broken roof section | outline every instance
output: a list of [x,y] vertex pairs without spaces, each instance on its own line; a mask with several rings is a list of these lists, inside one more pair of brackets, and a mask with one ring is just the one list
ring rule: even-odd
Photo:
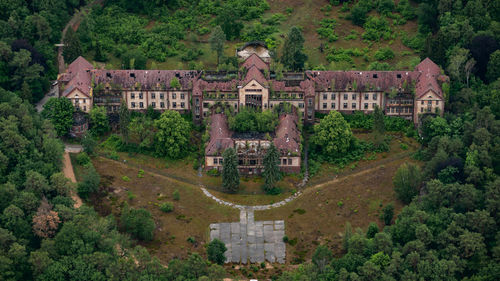
[[213,156],[220,155],[228,148],[234,147],[234,143],[231,137],[232,133],[229,129],[227,117],[224,114],[220,113],[218,114],[214,114],[211,116],[210,129],[210,139],[205,149],[205,155]]
[[171,82],[174,78],[178,80],[181,86],[181,89],[191,89],[193,86],[193,80],[197,78],[198,74],[198,71],[180,70],[93,70],[92,73],[96,84],[110,84],[119,85],[124,88],[136,88],[139,90],[162,89],[173,89],[171,86]]
[[273,141],[281,155],[286,155],[288,156],[293,153],[294,154],[300,155],[300,133],[297,126],[298,118],[297,114],[291,113],[280,115],[279,125],[276,130],[276,136]]

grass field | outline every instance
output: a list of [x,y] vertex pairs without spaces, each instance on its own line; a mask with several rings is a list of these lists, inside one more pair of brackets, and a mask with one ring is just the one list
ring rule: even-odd
[[[279,13],[286,17],[277,28],[277,32],[271,35],[277,40],[278,48],[283,45],[284,38],[290,27],[297,26],[302,29],[305,41],[305,52],[308,56],[307,68],[311,69],[321,64],[330,70],[367,69],[371,62],[377,61],[374,57],[374,53],[381,48],[388,47],[393,50],[395,56],[391,59],[382,61],[387,63],[394,69],[412,69],[419,61],[419,57],[416,51],[403,45],[402,40],[403,34],[414,37],[418,29],[416,20],[409,21],[402,25],[396,25],[394,20],[387,18],[396,37],[390,40],[381,40],[380,42],[366,41],[360,37],[364,32],[363,27],[355,25],[347,18],[349,11],[342,12],[342,5],[328,7],[329,0],[267,0],[271,8],[263,14],[262,19],[268,19],[273,15]],[[199,35],[192,31],[187,32],[185,40],[180,41],[189,49],[196,49],[203,50],[203,55],[195,62],[203,64],[204,69],[216,69],[216,58],[208,43],[209,34]],[[363,56],[351,56],[352,62],[340,61],[330,63],[326,58],[328,53],[321,48],[327,45],[336,49],[357,49],[363,51]],[[146,66],[151,69],[154,63],[158,69],[188,69],[188,63],[180,59],[180,55],[167,58],[166,62],[154,62],[150,58]],[[336,19],[334,31],[339,39],[333,42],[320,38],[317,32],[322,19]],[[226,41],[224,56],[234,56],[237,47],[245,43],[240,40]],[[121,68],[121,60],[108,53],[109,61],[105,64],[99,64],[109,69]],[[155,25],[155,21],[151,21],[143,28],[148,29]],[[84,55],[89,60],[93,60],[93,51]],[[250,22],[245,22],[245,26],[250,26],[260,20],[254,20]],[[380,16],[374,9],[369,15]]]
[[[286,234],[291,242],[287,246],[287,262],[285,266],[276,266],[260,270],[254,275],[260,278],[267,278],[283,270],[294,268],[295,264],[309,259],[317,245],[325,244],[339,256],[342,251],[341,244],[345,223],[350,222],[354,228],[359,227],[365,229],[371,221],[376,222],[383,227],[378,217],[383,206],[394,201],[397,215],[403,205],[395,199],[392,182],[392,177],[399,166],[403,163],[414,161],[409,157],[419,146],[414,140],[393,133],[390,152],[376,154],[372,157],[348,165],[342,169],[336,166],[324,164],[303,190],[303,194],[295,200],[282,207],[266,211],[255,211],[256,220],[273,220],[284,219],[286,224]],[[218,184],[220,177],[216,178],[205,175],[200,178],[192,167],[192,161],[188,159],[177,161],[168,161],[143,155],[130,156],[126,153],[118,153],[121,160],[117,161],[101,157],[94,158],[92,162],[101,176],[101,193],[91,198],[91,202],[102,215],[114,214],[118,218],[125,201],[134,208],[146,208],[152,213],[157,226],[154,241],[140,244],[146,247],[165,264],[171,259],[177,257],[185,257],[191,252],[198,252],[205,256],[204,244],[208,241],[208,227],[210,223],[239,221],[239,211],[218,204],[203,195],[197,183],[202,179]],[[212,189],[211,193],[224,200],[236,203],[251,205],[267,204],[279,201],[291,195],[290,190],[278,196],[259,194],[226,194]],[[241,182],[247,191],[256,187],[260,190],[260,178],[250,178]],[[227,266],[227,270],[235,276],[242,276],[251,266],[235,267]],[[159,205],[164,202],[174,202],[174,211],[170,213],[160,212]],[[77,165],[73,155],[72,160],[77,178],[81,176],[81,167]],[[357,132],[355,136],[367,140],[371,138],[370,133]],[[295,176],[285,178],[291,185],[300,180]],[[180,192],[180,201],[175,201],[172,194],[176,189]],[[141,167],[146,171],[143,178],[137,176]]]

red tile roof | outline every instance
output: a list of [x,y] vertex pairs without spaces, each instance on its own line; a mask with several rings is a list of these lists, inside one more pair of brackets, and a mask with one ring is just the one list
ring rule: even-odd
[[296,114],[284,114],[280,116],[280,121],[278,126],[276,130],[276,136],[273,141],[275,145],[282,155],[288,155],[288,153],[295,153],[300,154],[300,132],[298,131],[297,124],[298,120]]
[[60,76],[60,81],[67,82],[66,87],[62,95],[66,96],[72,92],[75,88],[79,90],[87,96],[90,97],[91,81],[91,77],[90,72],[94,67],[86,60],[80,56],[76,59],[69,65],[66,73]]
[[243,80],[241,85],[244,86],[246,85],[253,80],[255,80],[263,86],[266,86],[267,82],[267,80],[264,76],[262,72],[256,66],[252,66],[247,72],[244,80]]
[[248,57],[243,63],[244,64],[240,65],[248,69],[249,69],[253,66],[257,67],[258,69],[262,70],[266,69],[269,70],[269,68],[268,64],[263,61],[257,54],[254,53]]
[[221,114],[212,114],[210,122],[210,140],[205,149],[205,155],[221,155],[226,149],[235,146],[231,137],[232,133],[229,129],[227,118],[224,114],[220,113]]
[[96,84],[109,83],[119,85],[124,88],[132,88],[139,84],[141,90],[146,90],[159,88],[164,89],[171,89],[170,85],[171,79],[176,78],[180,83],[182,89],[191,89],[193,86],[191,81],[198,76],[198,71],[174,70],[93,70],[92,72]]
[[415,68],[420,74],[416,83],[415,88],[416,98],[418,99],[430,91],[432,91],[440,97],[442,98],[443,94],[441,88],[438,83],[438,79],[447,80],[443,77],[439,77],[443,75],[441,75],[441,71],[438,65],[436,65],[433,61],[428,58],[426,58]]

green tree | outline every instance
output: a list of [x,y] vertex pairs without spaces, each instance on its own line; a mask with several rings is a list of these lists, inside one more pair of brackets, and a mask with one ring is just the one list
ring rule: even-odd
[[71,26],[67,29],[63,42],[64,44],[63,51],[63,55],[65,59],[68,63],[70,63],[83,54],[83,52],[80,41],[78,37]]
[[129,125],[128,132],[129,130],[129,138],[131,142],[139,145],[139,148],[148,150],[153,147],[154,143],[155,134],[155,130],[154,121],[144,115],[140,115],[132,120]]
[[209,40],[211,49],[216,52],[217,58],[217,65],[219,65],[220,58],[223,54],[224,49],[224,45],[226,38],[226,34],[225,36],[224,32],[220,26],[216,26],[212,32],[212,33]]
[[50,98],[44,106],[42,112],[42,116],[50,120],[54,127],[56,131],[58,136],[63,136],[67,134],[73,123],[73,116],[74,108],[70,100],[64,97],[62,98]]
[[271,144],[265,155],[263,160],[264,170],[263,174],[265,181],[264,186],[264,190],[268,193],[276,193],[275,186],[276,182],[280,180],[281,176],[279,166],[280,157],[279,159],[279,153],[276,147],[272,141]]
[[243,24],[239,21],[239,17],[238,15],[231,6],[231,2],[226,2],[227,4],[222,7],[221,11],[216,19],[216,24],[219,24],[225,35],[227,40],[233,40],[239,37],[242,29],[243,29]]
[[110,127],[109,126],[109,122],[106,110],[106,108],[101,106],[94,106],[91,110],[89,114],[90,116],[90,130],[95,134],[100,136],[109,131]]
[[119,115],[119,126],[121,135],[125,143],[128,143],[129,139],[129,130],[130,116],[130,112],[128,109],[126,102],[123,99],[120,106]]
[[90,155],[92,155],[94,152],[95,147],[97,144],[97,142],[94,137],[91,133],[88,132],[84,134],[81,141],[84,152],[85,152]]
[[405,204],[409,204],[413,198],[418,194],[422,181],[422,173],[420,167],[414,164],[410,163],[404,163],[399,167],[394,176],[393,181],[395,191],[398,198]]
[[90,194],[97,192],[99,187],[100,181],[100,176],[92,165],[90,165],[86,170],[83,176],[83,177],[82,181],[78,183],[77,191],[80,196],[85,199],[88,198]]
[[373,132],[374,142],[375,146],[380,148],[385,142],[385,126],[384,117],[385,117],[380,107],[376,106],[374,111],[373,114]]
[[181,85],[179,81],[176,77],[173,77],[170,81],[170,88],[175,89],[180,89],[181,87]]
[[331,251],[328,247],[324,245],[319,245],[316,249],[312,257],[312,261],[315,266],[317,267],[320,272],[323,272],[327,266],[333,258],[333,255]]
[[500,76],[500,50],[497,50],[490,55],[490,59],[488,63],[486,76],[490,82],[491,83],[497,80]]
[[213,239],[207,246],[207,254],[208,260],[217,264],[222,265],[226,260],[225,253],[227,249],[224,243],[217,239]]
[[378,225],[374,222],[371,222],[369,225],[368,229],[366,234],[367,238],[374,238],[375,236],[379,231]]
[[392,221],[394,214],[394,206],[392,203],[388,203],[382,210],[382,214],[381,212],[380,218],[385,224],[386,225],[390,225]]
[[159,119],[155,121],[155,126],[157,130],[155,137],[156,153],[159,155],[175,159],[184,156],[188,149],[191,127],[189,123],[184,119],[181,116],[177,111],[169,110],[162,113]]
[[226,192],[235,193],[238,191],[240,182],[239,174],[237,166],[238,166],[238,156],[233,148],[227,148],[223,153],[223,163],[222,180],[223,188]]
[[349,150],[353,136],[349,125],[342,115],[336,111],[332,111],[321,120],[319,124],[314,125],[314,134],[311,139],[312,144],[316,146],[316,149],[321,151],[322,154],[331,159],[345,155]]
[[281,61],[286,68],[293,71],[301,70],[304,68],[304,64],[307,59],[307,55],[303,53],[303,48],[304,40],[302,32],[299,28],[294,26],[290,30],[287,35],[285,39]]
[[127,232],[131,234],[135,237],[141,240],[149,241],[153,239],[154,231],[155,227],[155,223],[150,212],[143,208],[139,209],[135,209],[124,206],[121,217],[121,223],[124,228]]
[[142,50],[138,49],[130,49],[122,55],[122,64],[124,69],[146,69],[147,58]]

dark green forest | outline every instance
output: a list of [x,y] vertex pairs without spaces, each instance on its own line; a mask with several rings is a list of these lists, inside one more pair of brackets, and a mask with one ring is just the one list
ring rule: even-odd
[[[406,172],[412,177],[412,186],[396,189],[398,197],[410,203],[393,219],[389,208],[382,218],[386,226],[381,230],[374,223],[362,229],[345,228],[342,256],[334,256],[329,246],[319,245],[311,260],[295,269],[272,277],[276,280],[500,280],[500,0],[430,0],[408,1],[378,0],[340,1],[323,1],[331,5],[343,5],[354,24],[372,26],[376,37],[384,37],[384,23],[368,19],[373,10],[389,14],[396,10],[409,19],[418,19],[418,34],[414,39],[421,58],[429,57],[441,67],[452,81],[445,89],[446,105],[444,117],[425,117],[417,137],[423,146],[413,157],[425,163],[421,170]],[[61,173],[63,146],[52,123],[34,111],[33,103],[41,99],[58,72],[56,43],[60,43],[62,30],[76,9],[90,2],[82,0],[47,0],[43,1],[1,0],[0,5],[0,280],[219,280],[226,275],[223,267],[211,263],[195,253],[185,260],[174,260],[160,263],[124,231],[130,232],[134,238],[147,240],[149,234],[135,228],[134,222],[148,216],[139,210],[130,210],[121,218],[101,217],[87,204],[75,210],[69,191],[74,187]],[[258,18],[269,6],[265,0],[195,1],[171,0],[140,1],[108,0],[89,14],[81,24],[77,33],[68,35],[83,52],[94,52],[96,61],[106,61],[106,54],[126,54],[128,44],[140,44],[140,54],[134,53],[127,56],[144,56],[161,61],[177,53],[196,58],[204,54],[199,50],[191,50],[181,43],[186,30],[194,30],[201,35],[209,33],[213,27],[204,25],[207,21],[220,26],[228,39],[265,39],[265,36],[252,38],[244,32],[241,21]],[[90,163],[88,173],[78,190],[84,195],[96,191],[99,179]],[[148,18],[161,19],[164,23],[143,34],[134,27],[147,24]],[[359,127],[370,127],[368,119],[358,120]],[[130,29],[114,29],[125,21]],[[67,51],[68,59],[76,54]],[[133,17],[122,17],[125,11]]]

